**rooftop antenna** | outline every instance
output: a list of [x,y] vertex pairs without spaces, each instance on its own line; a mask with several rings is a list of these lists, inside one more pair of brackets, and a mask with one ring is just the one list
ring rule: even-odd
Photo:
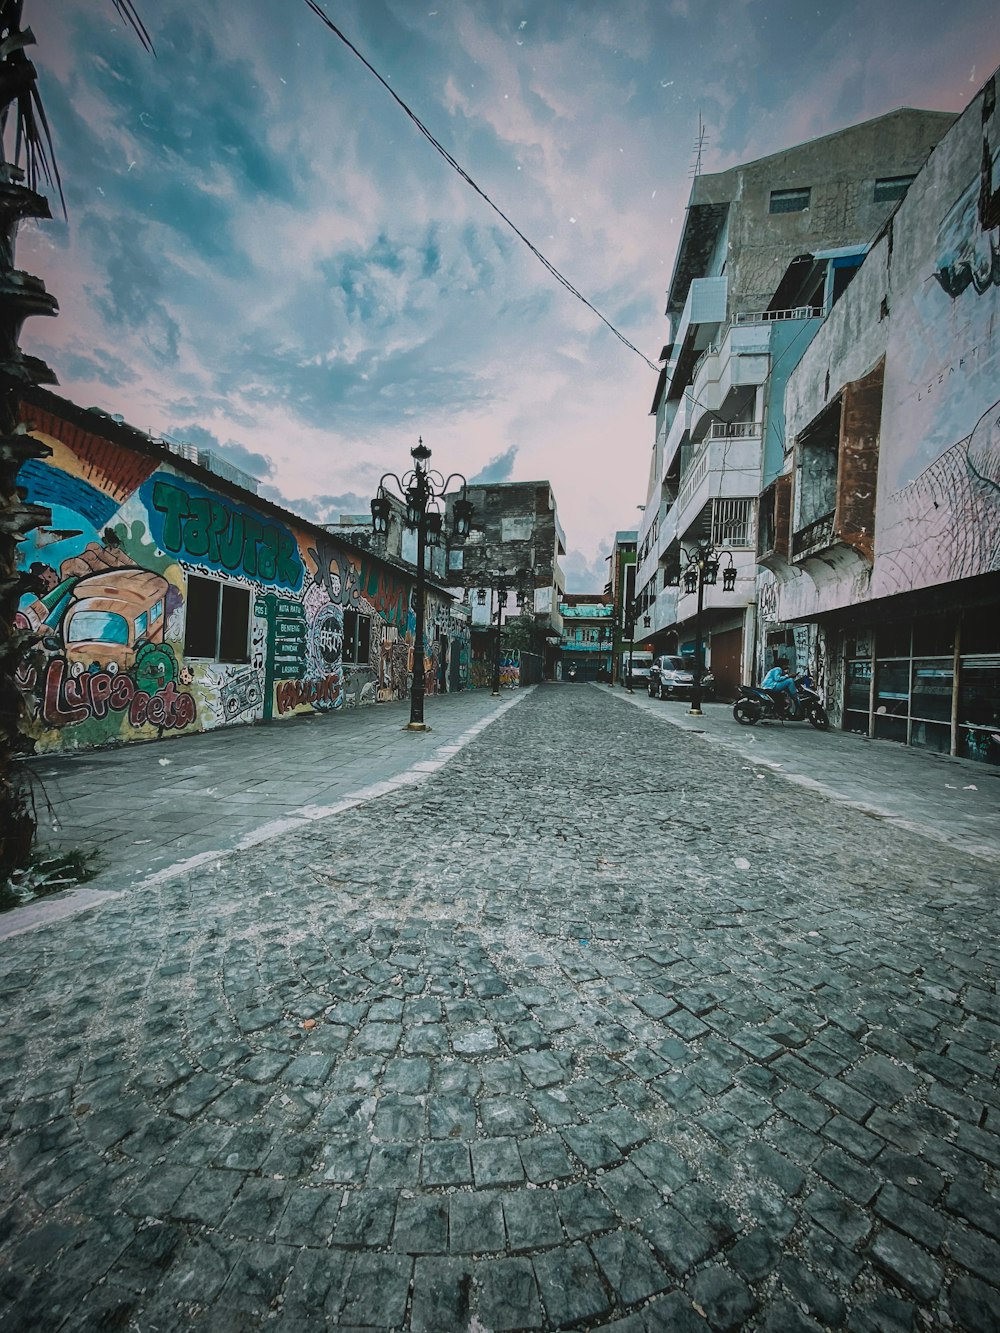
[[707,142],[707,135],[701,110],[699,111],[698,120],[698,129],[697,138],[693,147],[694,155],[694,161],[688,175],[694,179],[702,174],[703,158],[704,149]]

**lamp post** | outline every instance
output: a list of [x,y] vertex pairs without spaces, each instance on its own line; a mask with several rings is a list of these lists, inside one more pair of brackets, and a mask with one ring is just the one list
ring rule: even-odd
[[[532,576],[531,571],[525,568],[514,571],[494,571],[485,575],[489,582],[489,593],[486,586],[480,586],[477,591],[477,599],[480,606],[486,605],[487,597],[496,597],[496,623],[494,631],[493,656],[492,694],[495,697],[500,695],[500,659],[502,616],[510,590],[516,589],[518,606],[523,610],[527,602],[529,594],[529,581]],[[491,600],[490,613],[491,624],[493,619],[493,606]]]
[[[700,538],[692,548],[684,551],[687,563],[682,575],[685,592],[690,593],[697,591],[697,601],[695,619],[695,658],[691,702],[688,712],[690,716],[702,716],[702,679],[704,671],[702,629],[702,617],[704,601],[704,586],[716,584],[720,567],[720,555],[709,538]],[[735,590],[736,570],[731,553],[727,551],[728,565],[723,571],[723,590],[727,592]]]
[[410,719],[406,729],[417,731],[429,730],[424,721],[425,673],[424,659],[425,577],[425,548],[441,545],[443,517],[440,505],[451,481],[462,482],[461,496],[454,503],[454,536],[461,539],[468,535],[473,507],[466,494],[467,481],[462,474],[452,473],[445,479],[440,472],[427,468],[431,453],[421,438],[411,451],[414,466],[401,477],[391,472],[383,475],[371,505],[373,530],[376,535],[387,535],[391,510],[391,498],[386,483],[391,480],[406,505],[406,526],[417,531],[417,564],[413,674]]

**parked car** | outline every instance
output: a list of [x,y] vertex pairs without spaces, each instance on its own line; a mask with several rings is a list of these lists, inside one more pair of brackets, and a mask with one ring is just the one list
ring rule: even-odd
[[[649,671],[647,690],[650,697],[664,699],[688,695],[692,693],[694,681],[693,664],[683,657],[675,655],[662,655],[654,658]],[[715,678],[708,669],[702,672],[702,699],[713,699],[715,695]]]
[[648,652],[634,652],[631,657],[627,652],[623,654],[621,660],[621,681],[628,689],[643,688],[647,686],[652,657]]

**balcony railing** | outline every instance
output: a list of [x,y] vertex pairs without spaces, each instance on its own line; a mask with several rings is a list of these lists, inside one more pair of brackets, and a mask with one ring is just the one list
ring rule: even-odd
[[835,513],[831,512],[792,534],[792,556],[801,556],[813,550],[820,549],[830,545],[833,539],[834,521]]
[[779,310],[768,310],[760,312],[738,312],[732,315],[731,324],[756,324],[795,319],[816,318],[823,317],[826,312],[824,306],[802,306],[794,308]]
[[746,422],[742,421],[732,422],[715,421],[710,425],[709,434],[709,439],[739,439],[754,438],[762,434],[762,422]]
[[704,480],[709,470],[710,452],[710,442],[706,440],[688,468],[678,492],[677,507],[678,514],[684,513],[694,493]]

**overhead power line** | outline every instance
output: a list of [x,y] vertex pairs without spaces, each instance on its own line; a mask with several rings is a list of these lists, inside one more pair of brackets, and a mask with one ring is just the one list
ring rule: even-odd
[[605,315],[599,310],[558,270],[475,181],[405,102],[398,95],[373,65],[328,16],[316,0],[305,0],[306,5],[324,24],[361,62],[383,87],[421,133],[459,176],[473,189],[516,235],[550,274],[571,294],[595,314],[626,347],[640,357],[654,373],[659,373],[659,366],[647,357],[617,329]]

